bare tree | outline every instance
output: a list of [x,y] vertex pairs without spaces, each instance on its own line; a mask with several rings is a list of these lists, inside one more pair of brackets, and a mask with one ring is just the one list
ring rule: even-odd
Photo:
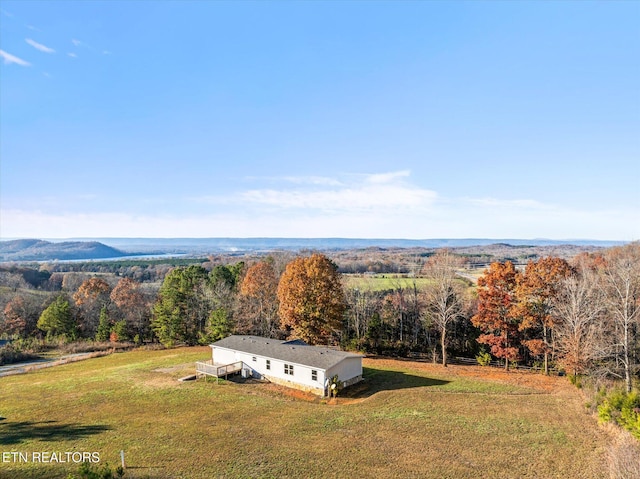
[[427,314],[439,330],[442,353],[442,365],[447,367],[447,356],[446,352],[447,340],[447,331],[450,326],[461,314],[464,305],[462,287],[457,278],[457,270],[464,266],[464,259],[455,255],[446,250],[431,257],[426,264],[422,273],[431,280],[424,290],[425,305]]
[[602,291],[597,282],[597,278],[592,270],[584,268],[576,274],[563,280],[559,285],[557,295],[553,301],[553,313],[558,321],[556,328],[556,347],[559,354],[559,361],[574,377],[587,371],[591,363],[602,356],[599,344],[603,336],[600,320],[604,309]]
[[348,326],[350,331],[352,331],[358,341],[361,341],[365,336],[367,332],[370,319],[379,308],[379,296],[374,292],[365,284],[365,287],[345,289],[345,294],[348,307]]
[[602,286],[606,299],[608,317],[611,321],[614,335],[614,345],[617,362],[621,363],[623,371],[621,375],[624,379],[627,392],[631,392],[632,382],[632,364],[635,327],[640,319],[640,242],[635,242],[627,245],[609,250],[602,268]]

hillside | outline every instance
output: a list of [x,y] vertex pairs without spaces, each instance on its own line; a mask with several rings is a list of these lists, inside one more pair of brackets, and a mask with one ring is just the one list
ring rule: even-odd
[[[608,477],[605,452],[610,438],[584,410],[582,395],[563,378],[469,366],[442,367],[426,363],[367,357],[363,363],[365,381],[330,403],[272,384],[249,381],[201,381],[180,382],[176,379],[194,373],[194,361],[211,357],[209,346],[151,351],[137,350],[3,378],[3,394],[0,398],[0,442],[7,451],[97,451],[102,464],[119,464],[121,450],[126,455],[126,478],[302,478],[354,477],[391,479],[396,478],[561,478],[592,479]],[[1,464],[0,477],[61,479],[79,470],[76,463],[14,462]]]
[[526,240],[518,239],[495,239],[479,238],[457,239],[418,239],[342,238],[257,238],[73,238],[72,241],[98,241],[125,251],[156,252],[194,254],[249,252],[315,250],[332,251],[372,248],[400,248],[404,249],[415,248],[450,248],[473,247],[501,244],[529,247],[534,246],[558,246],[569,245],[595,247],[608,247],[624,244],[618,241],[578,240],[557,240],[535,239]]
[[82,241],[54,242],[32,239],[22,239],[20,240],[4,241],[0,242],[0,261],[4,262],[17,261],[39,261],[62,260],[85,260],[120,257],[129,255],[130,254],[96,241]]

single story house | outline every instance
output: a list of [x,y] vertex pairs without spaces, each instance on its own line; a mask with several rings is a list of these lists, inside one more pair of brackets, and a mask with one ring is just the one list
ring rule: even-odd
[[362,380],[362,355],[318,346],[311,346],[300,340],[286,341],[254,336],[233,335],[220,340],[210,345],[212,349],[212,364],[220,366],[242,363],[242,370],[246,374],[272,382],[325,396],[329,395],[330,379],[337,375],[344,388]]

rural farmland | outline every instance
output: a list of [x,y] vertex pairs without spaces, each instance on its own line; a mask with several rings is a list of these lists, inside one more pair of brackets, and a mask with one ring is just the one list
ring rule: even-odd
[[[209,357],[208,346],[159,350],[135,350],[2,379],[0,402],[0,446],[3,451],[82,451],[99,452],[101,464],[119,465],[121,449],[126,453],[126,477],[143,478],[355,477],[477,478],[480,470],[484,477],[597,478],[606,477],[605,451],[610,439],[586,410],[581,393],[562,378],[470,366],[443,367],[421,362],[370,358],[364,359],[364,381],[332,403],[269,384],[231,382],[180,382],[176,379],[193,372],[194,361]],[[0,478],[63,478],[79,469],[75,464],[1,463]]]

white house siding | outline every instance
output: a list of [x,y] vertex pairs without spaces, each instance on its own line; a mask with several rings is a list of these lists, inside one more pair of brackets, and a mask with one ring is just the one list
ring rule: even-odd
[[[255,377],[264,378],[276,383],[324,395],[330,378],[337,374],[344,387],[362,380],[362,356],[330,349],[320,346],[311,346],[299,341],[286,341],[250,336],[230,336],[211,345],[214,364],[227,364],[242,362],[245,369],[249,367]],[[293,375],[285,373],[285,365],[293,365]],[[311,379],[314,369],[317,373],[317,380]],[[270,360],[270,370],[266,368],[267,360]]]
[[348,386],[362,380],[362,363],[361,358],[354,357],[352,358],[346,358],[337,364],[331,367],[326,373],[328,380],[337,374],[339,379],[343,384],[344,386]]
[[[253,376],[262,379],[266,379],[274,383],[312,392],[319,394],[323,394],[326,375],[324,370],[300,364],[287,362],[282,360],[255,355],[248,353],[220,348],[214,346],[212,349],[213,359],[215,363],[228,364],[239,361],[243,361],[244,365],[252,370]],[[286,364],[293,365],[293,375],[284,374]],[[317,380],[312,380],[312,371],[317,370]],[[270,370],[266,368],[266,360],[270,360]],[[256,361],[252,361],[255,356]]]
[[234,351],[222,348],[212,348],[212,359],[215,364],[220,364],[224,365],[233,363],[239,361],[236,357],[236,352]]

